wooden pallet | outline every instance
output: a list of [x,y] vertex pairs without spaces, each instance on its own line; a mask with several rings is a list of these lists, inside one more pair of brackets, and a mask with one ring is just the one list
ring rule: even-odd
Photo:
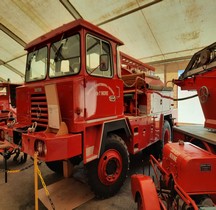
[[[94,198],[94,194],[91,191],[88,185],[81,182],[73,178],[66,178],[62,180],[52,184],[47,187],[50,194],[51,199],[53,202],[56,210],[60,209],[63,210],[71,210],[77,207]],[[51,210],[52,208],[44,189],[43,188],[38,191],[39,195],[39,198],[44,205],[48,210]]]

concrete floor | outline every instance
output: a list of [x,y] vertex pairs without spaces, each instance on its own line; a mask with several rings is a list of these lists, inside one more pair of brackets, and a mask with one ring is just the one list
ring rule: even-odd
[[[35,210],[34,199],[34,186],[33,167],[30,168],[19,173],[13,174],[8,174],[8,183],[4,183],[4,173],[0,172],[0,210]],[[142,162],[143,154],[141,153],[131,159],[130,169],[129,174],[123,186],[120,190],[118,194],[108,199],[102,200],[93,199],[82,205],[76,208],[76,210],[87,210],[91,209],[98,210],[118,210],[122,209],[127,210],[133,210],[137,209],[136,203],[133,201],[131,192],[130,181],[130,176],[135,173],[143,173],[143,167],[147,174],[148,169],[147,158]],[[62,179],[62,177],[54,173],[43,163],[39,166],[45,182],[47,186],[53,183]],[[24,165],[18,165],[11,160],[13,159],[8,159],[8,168],[13,169],[19,169],[33,163],[33,162],[29,157],[27,161]],[[45,210],[47,209],[39,200],[39,210]],[[2,156],[0,158],[0,169],[4,169],[4,164]],[[39,182],[39,189],[43,187]],[[146,157],[149,155],[145,155]]]

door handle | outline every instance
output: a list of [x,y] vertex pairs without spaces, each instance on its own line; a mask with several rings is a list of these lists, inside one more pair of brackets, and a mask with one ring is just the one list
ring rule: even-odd
[[118,96],[117,94],[116,98],[120,98],[120,88],[121,87],[117,86],[116,87],[118,91]]

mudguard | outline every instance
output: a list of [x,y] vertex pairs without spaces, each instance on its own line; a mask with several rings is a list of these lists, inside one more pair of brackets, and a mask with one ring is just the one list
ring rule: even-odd
[[160,204],[156,189],[153,180],[148,176],[142,175],[138,174],[140,175],[132,175],[131,178],[131,188],[133,197],[136,202],[139,195],[141,198],[142,204],[142,208],[140,209],[147,210],[160,210]]

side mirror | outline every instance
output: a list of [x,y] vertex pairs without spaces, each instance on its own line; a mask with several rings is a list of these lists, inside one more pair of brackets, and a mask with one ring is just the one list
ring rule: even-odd
[[109,61],[110,59],[108,54],[103,54],[101,55],[100,56],[100,70],[103,71],[108,71],[109,69]]

